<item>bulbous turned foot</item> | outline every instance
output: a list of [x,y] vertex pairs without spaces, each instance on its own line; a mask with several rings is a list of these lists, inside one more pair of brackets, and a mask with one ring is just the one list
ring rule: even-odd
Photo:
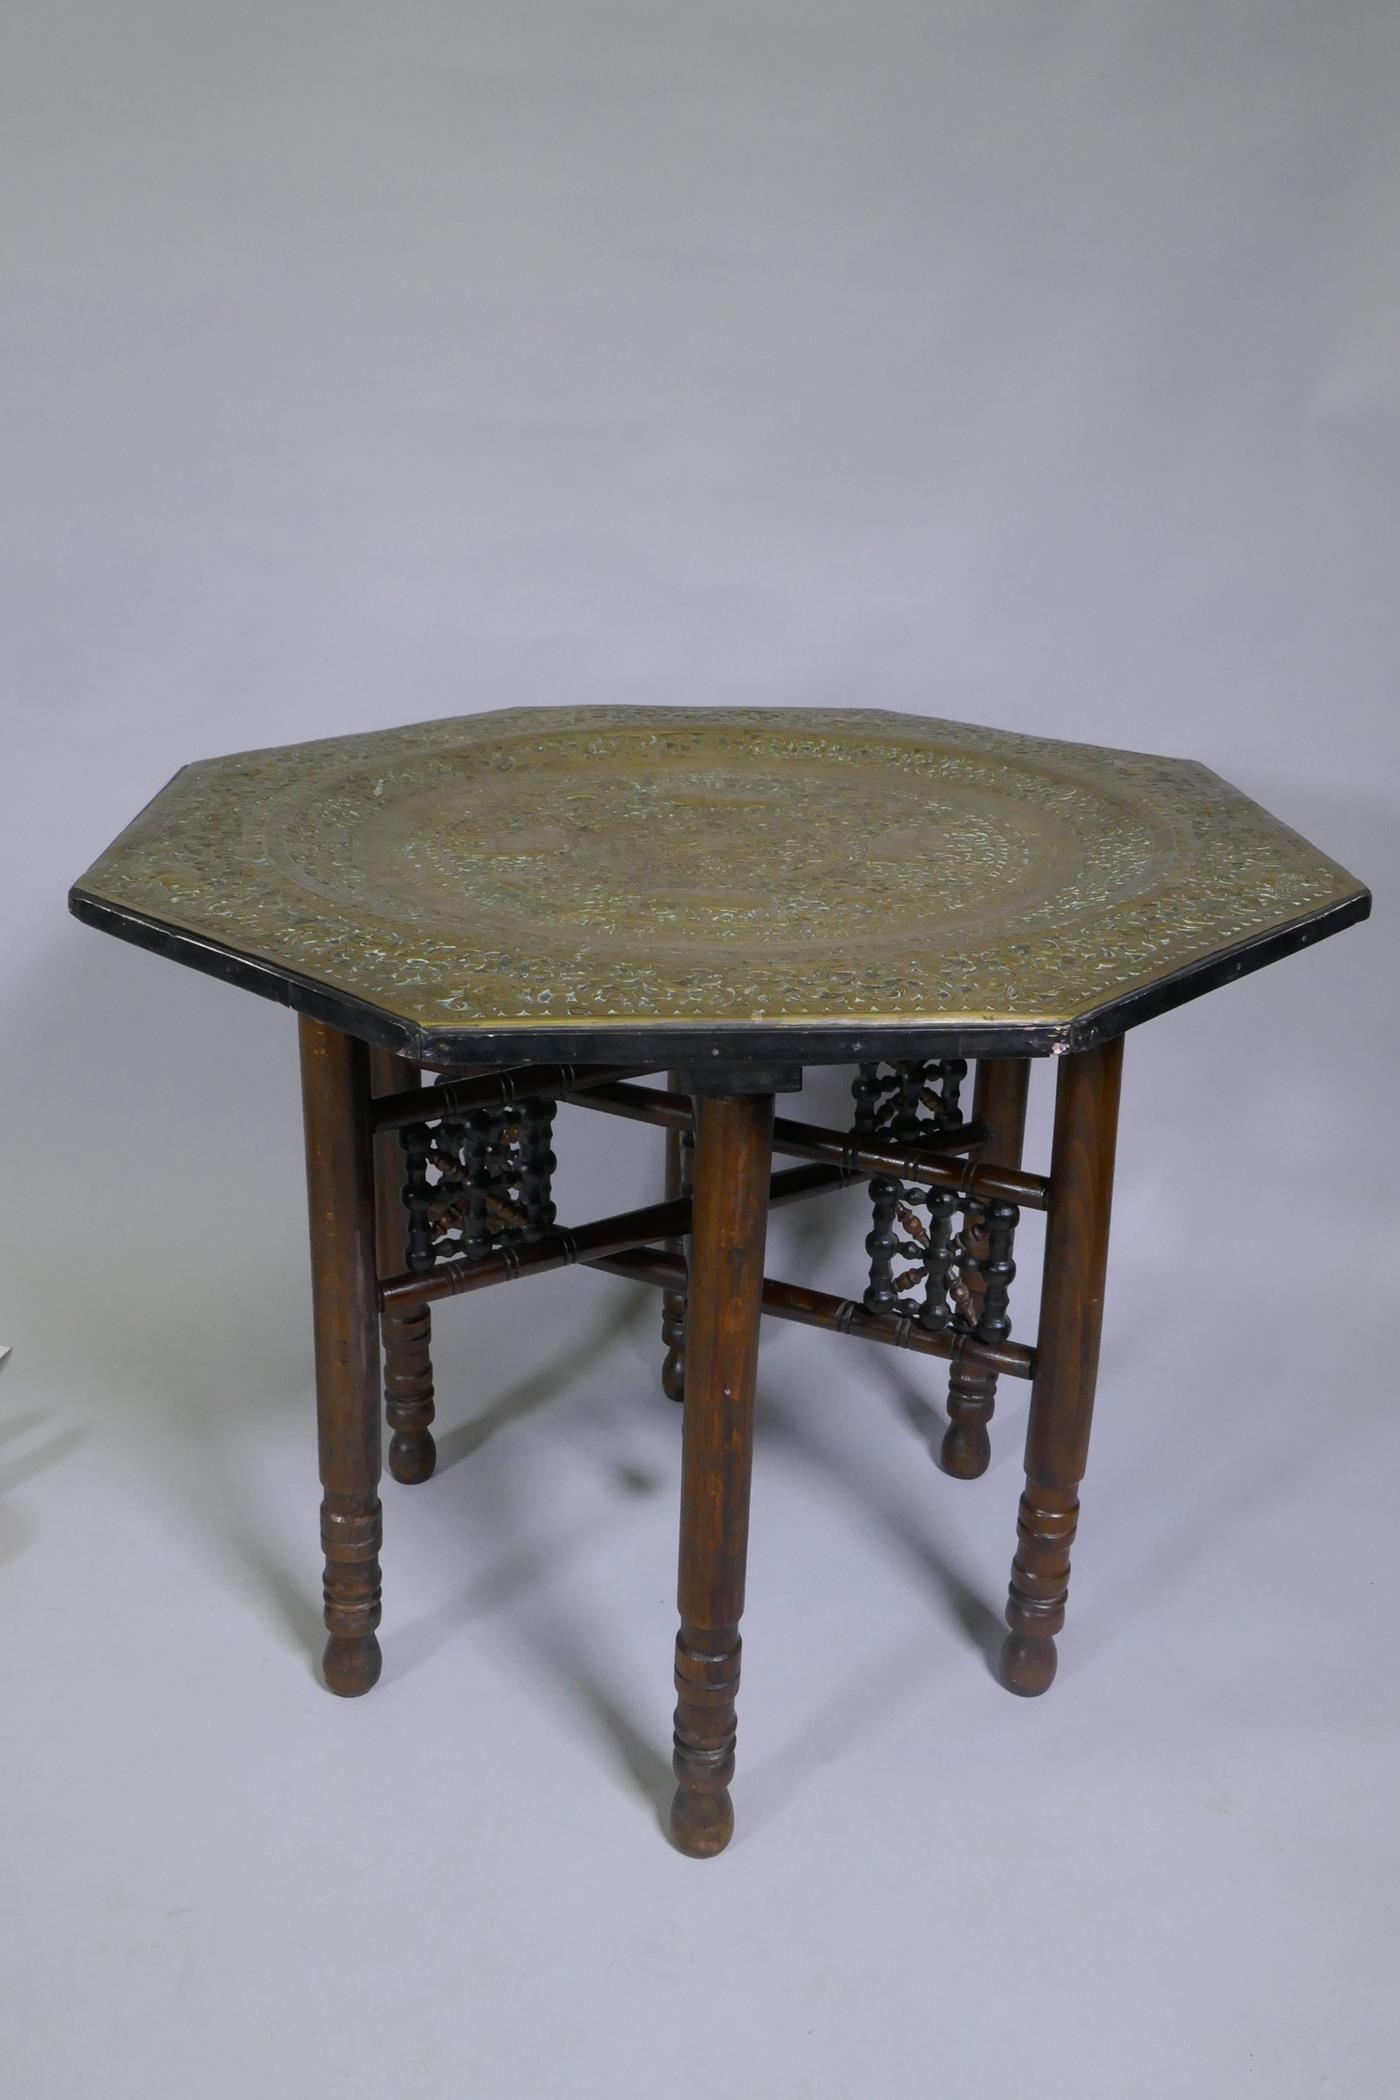
[[991,1453],[990,1438],[986,1429],[979,1425],[952,1423],[946,1429],[941,1445],[939,1462],[942,1470],[952,1477],[968,1480],[980,1477],[988,1469]]
[[382,1666],[382,1656],[377,1638],[371,1634],[354,1639],[333,1635],[327,1641],[323,1656],[323,1679],[329,1690],[341,1697],[358,1697],[369,1691],[379,1679]]
[[663,1365],[661,1383],[664,1395],[673,1402],[682,1403],[684,1399],[685,1376],[683,1355],[675,1350],[668,1352]]
[[1031,1638],[1011,1632],[1005,1638],[1000,1654],[998,1672],[1000,1683],[1009,1691],[1021,1697],[1036,1697],[1047,1691],[1056,1677],[1057,1655],[1054,1639],[1047,1637]]
[[722,1852],[729,1843],[734,1827],[734,1812],[727,1788],[697,1789],[683,1785],[677,1788],[671,1807],[670,1824],[673,1841],[681,1852],[693,1858],[710,1858]]
[[429,1430],[396,1431],[391,1438],[388,1456],[389,1469],[393,1478],[401,1484],[417,1484],[427,1480],[435,1470],[437,1453],[434,1438]]

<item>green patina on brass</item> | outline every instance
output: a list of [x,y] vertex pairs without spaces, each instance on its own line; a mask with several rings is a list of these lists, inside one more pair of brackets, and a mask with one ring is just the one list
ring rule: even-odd
[[571,1026],[1056,1026],[1365,894],[1353,876],[1199,764],[877,711],[607,708],[509,710],[208,760],[183,770],[95,863],[75,894],[204,946],[246,957],[429,1032]]

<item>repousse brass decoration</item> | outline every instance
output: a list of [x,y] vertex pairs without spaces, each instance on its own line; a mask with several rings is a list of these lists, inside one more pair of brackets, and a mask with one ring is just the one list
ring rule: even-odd
[[426,1030],[665,1024],[1057,1024],[1362,893],[1352,876],[1200,764],[875,711],[607,708],[510,710],[203,761],[182,771],[84,876],[77,894],[342,994]]

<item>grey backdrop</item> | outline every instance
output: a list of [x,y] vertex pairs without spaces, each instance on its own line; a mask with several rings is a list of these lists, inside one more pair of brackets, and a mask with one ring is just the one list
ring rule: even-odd
[[[1382,0],[899,5],[892,0],[293,7],[48,0],[0,23],[6,1131],[0,1437],[1,2054],[16,2096],[381,2094],[634,2100],[714,2085],[759,2100],[1038,2090],[1052,2100],[1390,2094],[1395,2019],[1395,964],[1400,15]],[[65,884],[187,757],[506,703],[621,700],[892,705],[1205,758],[1375,885],[1373,924],[1154,1025],[1131,1042],[1103,1390],[1060,1682],[1039,1705],[1009,1702],[986,1673],[1011,1548],[1025,1395],[1008,1393],[985,1481],[944,1482],[924,1455],[936,1380],[817,1336],[766,1337],[735,1848],[707,1869],[663,1847],[678,1421],[657,1395],[653,1301],[584,1275],[442,1315],[443,1470],[421,1495],[386,1487],[386,1679],[370,1701],[341,1707],[314,1684],[318,1555],[293,1034],[285,1015],[66,922]],[[655,1146],[574,1120],[561,1128],[573,1214],[655,1187]],[[772,1265],[854,1280],[856,1208],[780,1225]]]

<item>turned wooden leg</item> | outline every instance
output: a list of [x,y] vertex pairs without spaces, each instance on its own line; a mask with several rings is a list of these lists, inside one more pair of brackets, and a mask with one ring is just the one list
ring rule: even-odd
[[1063,1627],[1079,1503],[1078,1488],[1086,1466],[1097,1370],[1108,1243],[1122,1056],[1121,1037],[1097,1049],[1064,1057],[1059,1067],[1040,1323],[1026,1447],[1026,1477],[1006,1613],[1009,1630],[1000,1657],[1000,1677],[1007,1688],[1026,1697],[1043,1693],[1053,1681],[1057,1661],[1054,1637]]
[[[390,1431],[389,1468],[394,1479],[407,1485],[424,1481],[433,1474],[437,1453],[431,1430],[435,1408],[431,1353],[431,1311],[426,1306],[386,1309],[380,1323],[383,1354],[385,1414]],[[382,1277],[400,1273],[408,1266],[406,1213],[402,1195],[404,1175],[403,1151],[398,1131],[385,1131],[374,1139],[378,1273]],[[371,1084],[375,1095],[407,1090],[420,1080],[419,1066],[395,1053],[377,1048],[370,1051]]]
[[[662,1373],[662,1388],[667,1397],[678,1403],[683,1401],[685,1385],[685,1334],[687,1291],[682,1289],[662,1293],[662,1340],[666,1350]],[[669,1200],[691,1193],[694,1143],[691,1134],[668,1129],[665,1135],[665,1196]],[[672,1091],[685,1092],[685,1082],[680,1074],[672,1073],[668,1080]],[[665,1242],[667,1251],[685,1257],[686,1241]]]
[[695,1182],[683,1441],[675,1724],[673,1768],[678,1784],[671,1811],[671,1830],[679,1850],[696,1857],[711,1857],[725,1847],[734,1828],[729,1788],[733,1775],[753,1440],[753,1417],[774,1112],[772,1095],[701,1097],[697,1109]]
[[[995,1407],[997,1376],[994,1371],[974,1366],[956,1356],[950,1371],[947,1402],[949,1421],[940,1452],[941,1469],[955,1477],[972,1480],[985,1472],[990,1460],[989,1427]],[[1030,1069],[1028,1058],[978,1061],[972,1117],[986,1128],[987,1136],[975,1155],[979,1162],[1013,1168],[1021,1165]],[[975,1210],[968,1215],[966,1228],[972,1254],[983,1261],[988,1253],[984,1214]],[[985,1284],[974,1275],[971,1282],[974,1318],[985,1295]]]
[[324,1492],[321,1513],[324,1556],[325,1680],[332,1692],[351,1697],[369,1690],[380,1675],[381,1657],[375,1631],[381,1618],[379,1551],[381,1540],[378,1339],[374,1185],[368,1049],[360,1040],[303,1016],[299,1022],[309,1207],[320,1473]]

